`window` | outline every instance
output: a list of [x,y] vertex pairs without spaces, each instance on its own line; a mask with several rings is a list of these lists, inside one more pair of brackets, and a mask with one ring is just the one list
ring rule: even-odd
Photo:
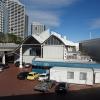
[[51,38],[47,40],[45,44],[54,45],[62,45],[63,43],[58,39],[54,37],[51,37]]
[[31,48],[30,51],[30,55],[33,56],[40,56],[41,54],[41,49],[39,48]]
[[74,72],[67,72],[67,79],[74,79]]
[[83,72],[80,72],[80,80],[86,80],[87,78],[87,73]]

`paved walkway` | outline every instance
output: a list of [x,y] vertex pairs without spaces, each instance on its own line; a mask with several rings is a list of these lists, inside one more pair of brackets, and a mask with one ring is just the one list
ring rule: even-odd
[[16,95],[29,94],[33,94],[33,89],[34,85],[38,82],[36,81],[22,80],[18,80],[17,78],[17,74],[22,71],[27,71],[31,70],[27,68],[28,69],[20,69],[17,67],[16,67],[12,64],[11,63],[10,68],[6,69],[2,72],[0,74],[0,96],[5,96]]
[[94,85],[95,86],[79,85],[71,84],[69,90],[70,90],[69,93],[63,96],[59,96],[54,93],[54,88],[48,93],[42,93],[35,91],[34,90],[34,86],[39,82],[37,81],[22,80],[18,80],[16,77],[19,72],[24,71],[29,71],[32,69],[20,69],[17,67],[16,67],[12,64],[11,63],[10,68],[6,69],[2,72],[0,74],[0,100],[21,100],[19,99],[28,100],[34,100],[32,99],[37,100],[100,100],[100,84]]

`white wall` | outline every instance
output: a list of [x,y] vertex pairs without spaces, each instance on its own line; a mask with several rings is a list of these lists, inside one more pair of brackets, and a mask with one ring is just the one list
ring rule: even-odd
[[26,50],[23,55],[25,55],[29,56],[30,54],[30,48]]
[[56,80],[58,82],[67,82],[67,73],[65,69],[65,71],[63,70],[64,71],[58,70],[52,70],[52,67],[50,70],[50,80]]
[[36,57],[34,56],[23,56],[23,62],[27,63],[31,63],[32,65],[32,60]]
[[52,46],[48,45],[44,45],[46,46],[43,46],[43,58],[48,59],[64,59],[64,46],[60,45],[50,45]]
[[[28,49],[23,53],[22,58],[23,62],[28,63],[32,63],[32,60],[36,58],[35,56],[30,56],[30,48]],[[14,60],[16,61],[14,62],[19,61],[19,57],[17,60]],[[23,50],[23,49],[22,48],[22,50]]]
[[[71,68],[64,68],[63,70],[62,66],[59,70],[59,68],[57,69],[51,68],[50,71],[50,79],[52,80],[56,80],[58,82],[66,82],[70,83],[83,84],[93,85],[93,72],[91,69],[91,71],[87,69],[88,70],[83,70],[83,71],[76,68],[77,69],[73,68],[75,69]],[[82,80],[78,79],[80,78],[80,72],[86,72],[87,74],[87,79],[86,80]],[[68,79],[67,76],[67,72],[69,71],[74,72],[74,79]],[[61,68],[62,68],[62,69],[61,70]]]
[[95,73],[95,83],[100,83],[100,73]]
[[75,43],[76,49],[76,51],[79,51],[79,43]]
[[100,83],[100,69],[94,69],[94,73],[95,77],[94,76],[95,80],[95,83]]

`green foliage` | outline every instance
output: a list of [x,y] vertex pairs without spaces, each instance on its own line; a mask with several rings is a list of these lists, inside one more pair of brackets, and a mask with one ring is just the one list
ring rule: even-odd
[[14,43],[18,44],[22,42],[23,39],[22,38],[17,36],[12,33],[7,33],[9,34],[0,34],[0,43]]

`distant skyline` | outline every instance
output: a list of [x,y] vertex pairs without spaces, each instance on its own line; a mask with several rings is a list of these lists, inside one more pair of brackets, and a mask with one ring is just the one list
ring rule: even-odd
[[[100,0],[18,0],[21,2],[25,5],[25,8],[27,13],[29,17],[29,27],[30,27],[32,22],[36,21],[44,24],[51,30],[61,34],[62,35],[66,35],[66,36],[69,40],[77,42],[79,41],[86,40],[90,38],[90,31],[91,33],[91,38],[100,38]],[[29,28],[29,32],[31,35],[31,29]]]

